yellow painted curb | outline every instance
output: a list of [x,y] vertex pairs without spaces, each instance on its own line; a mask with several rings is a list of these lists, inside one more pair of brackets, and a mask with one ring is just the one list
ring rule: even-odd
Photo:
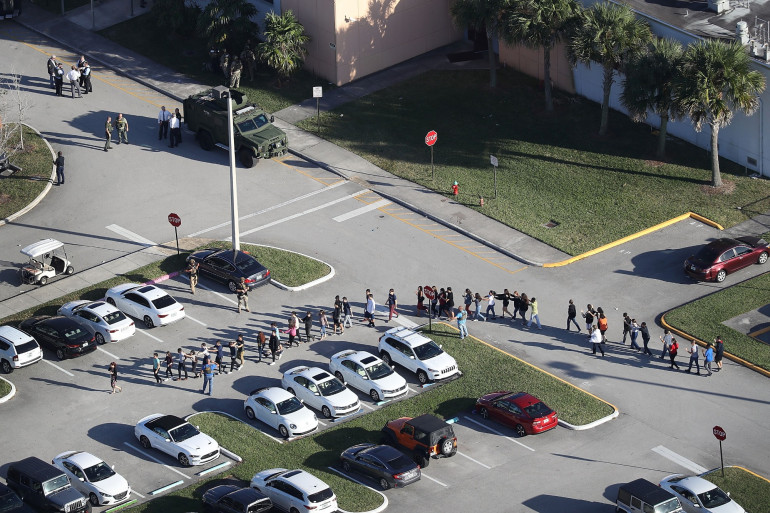
[[568,265],[577,261],[599,253],[648,234],[689,218],[692,218],[716,228],[720,230],[724,229],[721,225],[702,216],[693,212],[688,212],[681,215],[658,224],[635,233],[594,249],[560,262],[548,263],[543,264],[543,267],[558,267]]
[[[737,356],[725,351],[723,356],[729,359],[765,376],[770,378],[770,371],[769,371],[743,359]],[[699,345],[703,347],[708,347],[707,343],[687,333],[677,329],[670,325],[665,320],[665,315],[671,311],[668,311],[661,315],[661,324],[666,328],[680,336],[688,340],[694,340]]]
[[736,465],[732,465],[732,467],[737,468],[746,472],[752,475],[769,483],[770,483],[770,479],[765,478],[765,477],[758,474],[741,466]]
[[[619,409],[611,403],[565,380],[528,362],[482,340],[474,336],[469,334],[468,337],[489,347],[503,354],[537,370],[582,392],[612,407],[615,411],[619,413]],[[444,322],[437,323],[438,324],[446,326],[454,330],[459,332],[459,329],[451,325]]]

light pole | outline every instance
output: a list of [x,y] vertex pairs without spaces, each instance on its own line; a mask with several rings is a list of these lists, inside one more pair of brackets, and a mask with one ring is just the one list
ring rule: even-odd
[[231,90],[224,86],[219,86],[213,89],[219,98],[225,98],[227,101],[228,123],[228,140],[230,163],[230,182],[231,204],[231,217],[232,235],[233,251],[240,251],[238,210],[237,197],[236,171],[234,141],[234,134]]

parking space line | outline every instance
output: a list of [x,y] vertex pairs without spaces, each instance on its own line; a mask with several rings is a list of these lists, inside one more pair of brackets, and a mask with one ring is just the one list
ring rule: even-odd
[[59,366],[45,359],[43,359],[44,362],[59,370],[68,375],[71,377],[74,377],[74,374],[73,374]]
[[448,485],[434,478],[433,478],[426,474],[421,470],[421,477],[423,477],[428,479],[444,487],[448,487]]
[[186,314],[186,318],[191,320],[199,324],[204,327],[207,327],[207,324],[206,324],[201,321],[194,318],[188,314]]
[[467,455],[463,453],[458,451],[457,454],[462,456],[470,460],[487,469],[491,469],[491,467]]
[[351,211],[340,215],[333,218],[334,221],[338,222],[342,222],[385,206],[391,204],[390,200],[383,199]]
[[[256,212],[239,217],[239,221],[247,219],[293,203],[299,201],[306,199],[320,193],[327,192],[348,182],[342,182],[333,184],[318,190],[306,194],[266,208]],[[196,237],[204,233],[228,226],[232,223],[228,221],[212,227],[204,229],[188,235],[188,237]]]
[[[199,284],[195,287],[208,291],[233,304],[237,304],[237,301],[233,300],[233,299],[213,290],[208,287],[204,285]],[[181,274],[178,276],[182,278],[189,282],[189,277]]]
[[375,408],[365,403],[361,402],[360,404],[365,407],[373,411]]
[[163,340],[160,339],[149,333],[145,330],[136,330],[136,332],[141,333],[157,341],[158,342],[163,343]]
[[113,232],[139,244],[145,246],[157,246],[157,243],[143,237],[142,236],[122,227],[114,224],[104,227]]
[[699,475],[705,473],[708,469],[699,465],[661,445],[660,445],[650,449],[653,451],[675,463],[693,472],[694,474]]
[[534,449],[524,444],[513,438],[507,436],[503,433],[492,428],[486,425],[467,416],[464,416],[463,418],[491,432],[501,436],[529,450],[535,452]]
[[163,463],[158,459],[148,453],[142,449],[139,448],[128,442],[124,442],[125,445],[133,449],[141,454],[160,464],[170,470],[178,474],[186,479],[191,479],[187,475],[177,469]]
[[147,498],[143,495],[139,493],[132,489],[131,493],[138,496],[139,497],[143,499]]
[[[318,206],[289,216],[250,230],[245,231],[240,234],[243,237],[251,234],[283,223],[311,213],[315,212],[344,201],[352,199],[362,193],[358,191],[358,193],[347,195],[337,199]],[[231,241],[231,237],[230,237],[225,240]]]
[[112,358],[116,360],[121,359],[115,355],[112,354],[105,350],[100,347],[97,347],[97,351],[98,350],[106,354]]

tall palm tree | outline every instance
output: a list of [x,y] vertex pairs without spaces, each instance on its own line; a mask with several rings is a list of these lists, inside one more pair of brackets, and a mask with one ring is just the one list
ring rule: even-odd
[[304,27],[296,18],[291,9],[280,15],[273,13],[268,13],[265,18],[265,26],[264,35],[266,40],[258,45],[258,56],[271,67],[276,70],[279,76],[279,86],[281,78],[288,79],[290,75],[302,67],[304,59],[308,52],[306,45],[311,39],[304,31]]
[[722,185],[721,175],[719,167],[718,142],[719,129],[730,124],[735,110],[739,110],[748,115],[754,114],[759,105],[759,96],[765,89],[765,78],[760,72],[751,69],[750,58],[741,44],[737,42],[726,43],[716,40],[708,40],[691,44],[685,51],[681,73],[676,85],[676,104],[690,117],[696,131],[700,132],[704,123],[711,127],[712,187],[718,187]]
[[568,56],[573,65],[580,61],[590,67],[591,60],[598,63],[603,67],[603,95],[601,119],[599,134],[605,135],[608,127],[609,99],[615,73],[621,71],[624,65],[633,55],[643,51],[652,37],[648,24],[638,19],[628,5],[605,2],[595,4],[589,9],[585,10],[568,43]]
[[544,54],[544,80],[546,111],[553,111],[552,90],[552,84],[550,71],[551,63],[551,52],[555,45],[561,40],[570,24],[576,20],[581,8],[575,0],[516,0],[502,10],[500,33],[504,40],[509,43],[520,43],[530,48],[543,48]]
[[668,121],[677,119],[681,115],[674,102],[675,83],[678,77],[683,55],[682,43],[672,39],[654,38],[646,51],[633,57],[626,66],[621,101],[628,110],[631,118],[636,121],[645,121],[650,110],[660,117],[660,126],[656,156],[661,159],[665,157],[665,148]]
[[258,30],[258,26],[252,19],[258,12],[255,6],[247,0],[211,0],[203,10],[198,21],[199,29],[207,36],[210,47],[228,44],[236,47],[252,33]]
[[511,0],[456,0],[450,8],[450,12],[454,19],[456,24],[462,28],[471,27],[477,30],[485,28],[486,33],[490,73],[490,87],[495,89],[497,82],[497,75],[496,71],[497,65],[496,56],[493,49],[494,38],[498,36],[499,22],[502,9]]

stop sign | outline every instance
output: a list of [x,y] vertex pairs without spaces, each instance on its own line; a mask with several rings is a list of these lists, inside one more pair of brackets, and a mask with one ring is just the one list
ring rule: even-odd
[[431,301],[435,298],[435,294],[431,286],[428,285],[423,288],[423,292],[426,298]]
[[718,426],[714,426],[713,431],[714,436],[719,440],[723,442],[726,438],[726,433],[722,427]]
[[425,137],[425,144],[429,146],[433,146],[436,143],[437,139],[437,132],[434,130],[430,130]]
[[181,224],[181,219],[178,215],[174,213],[170,213],[168,216],[168,220],[171,225],[175,227],[179,227]]

